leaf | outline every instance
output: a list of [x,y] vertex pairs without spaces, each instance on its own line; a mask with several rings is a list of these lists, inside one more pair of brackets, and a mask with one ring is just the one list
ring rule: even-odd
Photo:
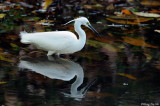
[[87,9],[96,9],[103,8],[103,5],[99,4],[95,4],[97,5],[84,5],[84,8]]
[[14,63],[16,61],[12,60],[9,59],[3,56],[5,55],[2,53],[0,53],[0,60],[10,62]]
[[136,25],[141,25],[139,24],[141,23],[132,21],[124,20],[116,20],[109,18],[105,18],[108,20],[115,23],[123,24]]
[[160,2],[158,1],[148,0],[144,0],[140,3],[143,5],[148,6],[154,6],[152,7],[160,6]]
[[138,12],[133,12],[132,10],[132,13],[138,16],[146,17],[159,18],[160,16],[159,14],[151,13]]
[[149,61],[152,59],[152,56],[146,53],[143,54],[146,56],[146,60]]
[[42,9],[45,9],[46,10],[48,6],[52,3],[52,0],[45,0],[45,1],[43,5]]
[[37,24],[50,26],[48,25],[55,25],[53,24],[49,24],[54,21],[51,20],[42,20],[36,23]]
[[160,13],[160,11],[156,10],[151,10],[153,11],[149,11],[149,13]]
[[91,5],[84,5],[84,8],[87,9],[92,9],[94,7]]
[[112,37],[96,37],[94,39],[101,42],[108,43],[114,43],[116,41],[123,41],[120,39],[116,38],[115,39],[111,33],[108,33],[106,34]]
[[136,18],[138,19],[135,20],[133,21],[138,23],[141,22],[146,22],[152,20],[148,18]]
[[[127,16],[123,15],[119,15],[121,16],[109,16],[109,18],[114,19],[128,20],[134,20],[134,21],[138,20],[138,22],[143,22],[151,20],[155,19],[153,18],[148,18],[142,17],[138,17],[134,15]],[[144,20],[145,20],[146,21],[144,21]]]
[[17,50],[19,50],[19,46],[15,45],[17,44],[10,43],[11,47],[12,45],[13,50],[19,51]]
[[0,19],[4,18],[6,14],[0,14]]
[[22,6],[19,6],[15,7],[15,9],[20,9],[21,7]]
[[133,80],[136,80],[137,78],[129,74],[121,73],[117,73],[117,75],[123,76]]
[[43,23],[54,22],[51,20],[40,20],[40,21],[35,24]]
[[146,43],[143,39],[139,38],[135,39],[130,37],[125,37],[127,36],[123,37],[122,37],[124,41],[124,42],[128,43],[132,45],[138,46],[142,46],[154,48],[159,48],[156,46],[154,46]]
[[125,9],[121,11],[123,12],[123,13],[127,15],[131,15],[132,14],[129,10]]
[[5,84],[7,82],[4,82],[0,81],[0,84]]

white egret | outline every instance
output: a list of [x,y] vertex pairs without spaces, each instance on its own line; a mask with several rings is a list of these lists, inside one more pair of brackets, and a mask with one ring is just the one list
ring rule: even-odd
[[86,35],[84,31],[81,27],[81,25],[83,25],[89,28],[97,34],[99,35],[99,34],[91,25],[87,18],[83,17],[81,17],[76,19],[75,19],[68,22],[66,24],[73,22],[75,22],[74,24],[74,28],[76,32],[77,32],[79,37],[77,38],[75,34],[69,31],[59,31],[43,32],[29,33],[25,32],[21,32],[20,34],[21,38],[21,42],[25,44],[31,44],[35,45],[38,49],[42,49],[43,50],[48,51],[47,57],[53,54],[59,55],[62,54],[70,54],[79,51],[84,47],[86,40]]

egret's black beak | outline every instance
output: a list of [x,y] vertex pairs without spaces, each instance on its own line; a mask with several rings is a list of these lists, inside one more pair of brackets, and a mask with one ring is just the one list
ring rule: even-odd
[[95,33],[99,36],[101,35],[90,25],[87,26]]

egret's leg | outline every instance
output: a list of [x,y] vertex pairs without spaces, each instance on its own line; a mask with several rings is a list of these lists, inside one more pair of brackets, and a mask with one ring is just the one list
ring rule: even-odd
[[48,51],[47,57],[48,56],[50,56],[56,52],[52,51]]

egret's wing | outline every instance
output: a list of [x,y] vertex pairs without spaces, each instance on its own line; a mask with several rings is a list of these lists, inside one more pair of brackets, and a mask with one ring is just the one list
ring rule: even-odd
[[48,50],[48,49],[52,50],[53,47],[56,50],[60,50],[64,48],[69,47],[71,44],[72,43],[76,40],[77,40],[76,36],[71,32],[67,31],[55,31],[53,32],[42,32],[34,33],[30,33],[28,37],[29,37],[28,40],[40,48],[46,49],[45,48]]

